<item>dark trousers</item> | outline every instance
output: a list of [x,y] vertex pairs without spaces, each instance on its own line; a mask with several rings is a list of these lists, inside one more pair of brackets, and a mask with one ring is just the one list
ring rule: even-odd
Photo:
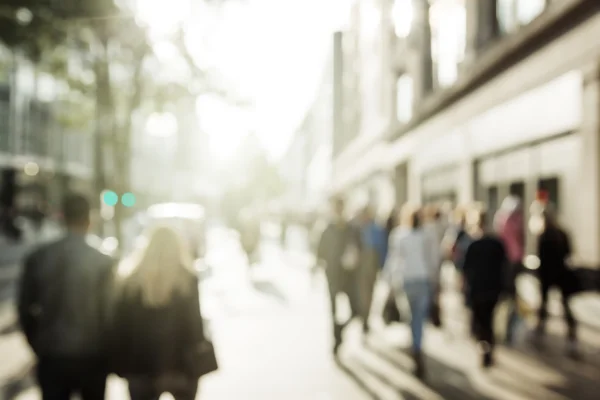
[[327,277],[329,289],[330,302],[332,315],[332,320],[335,340],[336,344],[341,342],[341,330],[345,324],[339,325],[336,320],[337,310],[336,298],[338,293],[345,293],[348,297],[351,310],[351,318],[358,316],[361,314],[362,309],[359,296],[358,270],[346,270],[340,269],[334,273],[328,272]]
[[486,295],[484,296],[476,296],[471,298],[472,322],[472,333],[478,342],[483,342],[489,345],[491,351],[495,345],[495,337],[493,323],[495,309],[500,295]]
[[107,375],[107,371],[103,362],[95,358],[41,357],[37,367],[37,377],[43,400],[70,400],[72,395],[79,394],[82,400],[104,400]]
[[158,378],[156,379],[144,377],[142,378],[132,378],[128,380],[130,396],[131,400],[158,400],[163,393],[169,393],[173,396],[175,400],[195,400],[198,388],[198,380],[179,377],[167,377],[163,379]]
[[576,321],[573,315],[569,302],[571,297],[563,285],[557,282],[557,279],[549,279],[544,277],[540,277],[541,303],[539,311],[539,317],[540,327],[543,328],[548,316],[547,307],[549,290],[553,287],[561,288],[561,295],[565,321],[568,327],[568,336],[570,340],[576,340]]

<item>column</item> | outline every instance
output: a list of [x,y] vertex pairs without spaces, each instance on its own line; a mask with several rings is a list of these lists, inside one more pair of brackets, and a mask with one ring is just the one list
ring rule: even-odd
[[480,52],[492,41],[496,38],[498,30],[498,25],[496,13],[496,0],[465,0],[467,20],[467,31],[466,58],[465,63],[467,67],[474,62]]
[[431,49],[431,28],[429,22],[429,2],[426,0],[413,0],[414,14],[413,25],[409,39],[412,54],[409,68],[414,84],[414,102],[417,107],[423,100],[433,89],[433,67]]
[[471,204],[475,200],[474,185],[474,166],[472,160],[468,157],[464,157],[460,162],[458,169],[458,189],[457,204]]
[[600,60],[597,60],[584,68],[582,112],[582,121],[580,133],[582,141],[581,169],[578,193],[576,195],[579,203],[577,209],[579,213],[578,217],[579,241],[576,245],[576,253],[584,264],[596,267],[600,264]]

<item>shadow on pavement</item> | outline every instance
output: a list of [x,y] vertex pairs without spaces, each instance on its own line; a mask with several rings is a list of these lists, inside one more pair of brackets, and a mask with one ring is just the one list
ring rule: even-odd
[[[548,391],[557,396],[569,398],[575,398],[579,400],[597,399],[599,386],[598,381],[600,374],[600,361],[597,353],[593,354],[583,351],[580,358],[575,359],[567,355],[567,344],[565,338],[555,334],[548,333],[543,337],[542,341],[532,338],[513,349],[505,349],[506,352],[519,355],[525,359],[535,360],[550,368],[563,378],[558,382],[547,383],[542,385],[543,389]],[[513,376],[518,373],[511,366],[507,366],[509,371]]]
[[351,379],[356,383],[359,388],[373,400],[382,400],[383,398],[372,389],[367,382],[364,377],[365,371],[356,372],[356,368],[352,368],[348,366],[338,358],[336,356],[335,361],[337,365],[340,369],[343,372]]
[[286,304],[289,302],[283,291],[279,289],[276,285],[271,282],[267,280],[261,280],[251,279],[252,287],[256,290],[261,293],[269,296],[277,300],[279,303]]
[[0,399],[14,399],[22,393],[32,388],[36,387],[36,385],[33,368],[32,366],[27,372],[20,377],[14,379],[0,386]]
[[[430,357],[426,357],[427,376],[423,382],[423,384],[445,399],[452,400],[492,400],[492,398],[482,393],[473,386],[468,376],[463,372],[457,369],[444,364]],[[381,359],[394,366],[399,373],[412,374],[412,371],[407,371],[405,363],[400,363],[396,353],[403,352],[402,350],[390,349],[386,351],[372,346],[368,346],[369,350]],[[405,388],[400,387],[392,382],[377,371],[363,364],[368,371],[387,385],[393,387],[407,400],[416,400],[421,398]]]

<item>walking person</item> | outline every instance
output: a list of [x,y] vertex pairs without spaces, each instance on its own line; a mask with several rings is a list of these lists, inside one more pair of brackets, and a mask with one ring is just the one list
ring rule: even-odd
[[[324,231],[319,242],[317,253],[318,259],[325,264],[325,271],[328,283],[332,316],[334,335],[334,344],[333,351],[336,356],[342,341],[342,333],[343,329],[353,317],[360,315],[361,309],[358,296],[357,279],[358,268],[361,256],[361,241],[360,230],[353,224],[346,220],[344,200],[335,198],[332,202],[334,217]],[[351,318],[342,324],[337,321],[337,305],[336,298],[339,293],[345,293],[349,300],[351,311]]]
[[464,276],[469,289],[467,295],[471,310],[471,331],[480,346],[482,357],[482,366],[486,368],[491,367],[494,363],[495,338],[493,326],[495,309],[504,288],[505,271],[507,258],[503,243],[497,236],[489,232],[486,228],[486,213],[479,213],[478,224],[472,236],[473,240],[466,251],[463,268]]
[[372,304],[375,285],[379,271],[381,270],[386,259],[388,243],[386,230],[378,224],[375,218],[374,212],[371,207],[365,207],[361,213],[361,225],[362,245],[361,257],[358,274],[361,306],[361,316],[363,320],[363,332],[368,333],[370,328],[369,323],[369,318]]
[[545,334],[546,323],[548,315],[547,311],[548,293],[551,288],[556,287],[561,290],[561,294],[565,320],[568,327],[568,351],[570,356],[577,357],[577,324],[569,304],[573,288],[569,287],[575,279],[573,274],[567,266],[567,261],[571,254],[570,238],[557,221],[552,207],[547,207],[543,212],[544,227],[538,241],[538,254],[540,265],[537,271],[541,286],[541,303],[539,311],[539,322],[536,331],[539,338]]
[[468,209],[455,210],[456,226],[452,228],[453,231],[448,234],[450,244],[450,258],[454,265],[459,278],[459,285],[465,301],[465,305],[469,307],[468,285],[464,276],[464,263],[466,252],[473,240],[470,233],[467,228],[466,215],[468,213]]
[[431,206],[424,209],[424,220],[423,231],[428,237],[428,242],[429,247],[427,250],[430,254],[431,258],[436,265],[436,270],[432,284],[432,294],[430,310],[430,315],[432,323],[437,327],[441,327],[442,323],[441,318],[440,304],[441,290],[441,269],[443,261],[443,254],[442,249],[445,232],[447,229],[446,225],[443,221],[441,211],[435,207]]
[[389,251],[385,266],[384,273],[391,282],[392,290],[396,292],[397,303],[401,303],[405,295],[408,300],[411,314],[412,353],[415,363],[415,373],[420,379],[425,377],[425,367],[422,347],[424,327],[429,315],[433,287],[438,267],[438,261],[429,251],[432,245],[430,236],[425,233],[422,227],[421,216],[418,210],[413,210],[408,213],[407,220],[409,225],[408,229],[396,228],[391,235],[389,245]]
[[37,377],[43,400],[69,400],[73,394],[79,394],[83,400],[103,400],[107,375],[106,336],[109,330],[109,299],[113,273],[113,260],[87,244],[86,237],[90,223],[90,204],[83,196],[71,195],[64,200],[63,214],[68,233],[57,241],[42,246],[27,257],[25,261],[18,300],[18,312],[20,324],[29,343],[37,358]]
[[192,400],[196,398],[199,377],[216,369],[216,360],[210,344],[205,335],[199,301],[199,282],[192,265],[189,250],[177,233],[169,227],[157,227],[151,232],[147,246],[122,264],[119,270],[118,293],[114,306],[113,335],[113,365],[118,374],[128,380],[131,400],[156,400],[164,393],[171,393],[176,400]]
[[499,211],[497,212],[494,223],[506,250],[508,261],[505,279],[506,293],[511,300],[511,308],[508,316],[506,332],[506,344],[512,345],[515,339],[516,330],[520,319],[518,312],[518,306],[519,302],[517,294],[516,282],[519,274],[524,269],[523,264],[523,260],[525,253],[525,230],[522,203],[521,199],[515,196],[508,196],[503,202]]

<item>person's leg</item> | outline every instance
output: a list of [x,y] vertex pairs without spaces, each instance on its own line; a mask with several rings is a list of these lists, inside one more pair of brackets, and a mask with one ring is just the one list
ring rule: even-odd
[[336,277],[329,275],[327,277],[329,298],[330,300],[332,326],[334,338],[334,346],[333,350],[336,354],[342,342],[342,327],[338,324],[337,319],[337,305],[336,298],[339,291],[339,285]]
[[416,367],[416,374],[421,377],[424,375],[424,366],[422,352],[422,343],[424,326],[427,320],[430,304],[431,288],[429,282],[409,282],[405,283],[405,290],[411,311],[411,330],[413,345],[413,355],[415,359]]
[[198,380],[193,379],[187,384],[183,387],[175,391],[172,391],[171,393],[175,400],[195,400],[197,395],[198,387]]
[[565,321],[568,327],[568,352],[570,356],[576,358],[580,356],[577,343],[578,342],[577,333],[577,322],[573,314],[570,304],[571,296],[564,285],[561,285],[561,295]]
[[538,312],[538,325],[536,331],[538,334],[542,334],[545,332],[545,328],[546,322],[548,315],[547,309],[548,295],[550,288],[550,283],[544,277],[540,277],[540,285],[541,303]]
[[99,372],[93,372],[84,377],[83,377],[81,385],[80,392],[82,400],[104,400],[105,396],[106,388],[107,374],[103,372],[97,371]]
[[376,259],[369,259],[364,266],[365,268],[360,284],[361,290],[361,295],[360,297],[362,308],[361,316],[363,321],[363,330],[365,333],[369,331],[369,320],[373,297],[375,284],[377,276],[377,268]]
[[36,371],[37,379],[43,400],[69,400],[73,391],[72,383],[67,373],[68,369],[64,362],[57,360],[47,358],[43,358],[39,360]]
[[492,366],[494,362],[495,337],[493,323],[495,310],[498,299],[497,297],[491,297],[482,301],[479,307],[479,337],[478,337],[482,350],[483,358],[482,363],[485,368]]
[[160,396],[163,393],[158,393],[156,387],[156,383],[150,379],[146,378],[130,378],[128,382],[129,391],[131,400],[159,400]]
[[361,304],[361,299],[359,286],[360,282],[360,276],[358,270],[351,270],[349,271],[343,271],[342,273],[344,277],[344,291],[348,297],[350,305],[351,313],[351,317],[349,321],[354,318],[361,316],[362,307]]

